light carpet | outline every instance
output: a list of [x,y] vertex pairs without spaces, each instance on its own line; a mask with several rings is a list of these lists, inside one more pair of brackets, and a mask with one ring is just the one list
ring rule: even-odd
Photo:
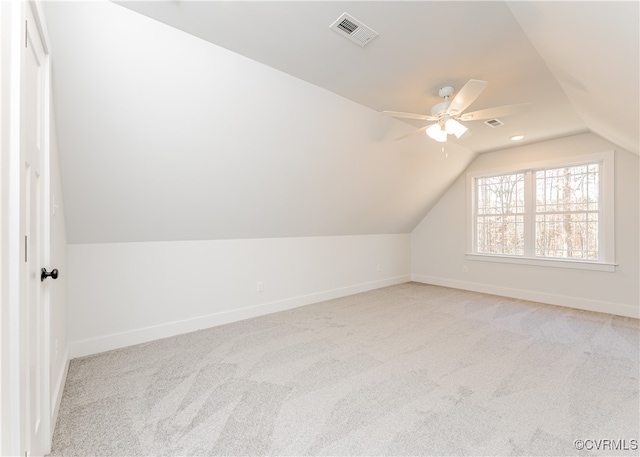
[[[640,333],[638,320],[422,284],[407,283],[70,361],[51,455],[85,456],[188,455],[636,455],[640,429],[639,392]],[[575,440],[584,440],[587,450],[577,450]]]

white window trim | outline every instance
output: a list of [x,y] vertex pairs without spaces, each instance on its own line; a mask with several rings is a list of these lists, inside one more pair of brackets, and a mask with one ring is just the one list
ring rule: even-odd
[[[541,266],[546,267],[568,268],[601,271],[615,271],[615,218],[614,214],[615,194],[615,165],[614,160],[615,154],[613,150],[597,153],[528,163],[515,166],[507,166],[485,170],[468,172],[466,197],[467,201],[467,249],[466,258],[470,260]],[[528,230],[525,240],[525,256],[519,256],[477,253],[475,244],[476,240],[475,232],[474,207],[476,199],[476,179],[511,173],[525,172],[565,166],[576,166],[599,161],[602,165],[600,171],[601,208],[602,220],[599,230],[599,259],[594,261],[588,260],[558,258],[534,257],[531,253],[531,243],[534,237],[532,230]],[[527,182],[525,176],[525,183],[528,207],[533,208],[533,182]],[[529,218],[534,214],[530,208],[524,217]]]

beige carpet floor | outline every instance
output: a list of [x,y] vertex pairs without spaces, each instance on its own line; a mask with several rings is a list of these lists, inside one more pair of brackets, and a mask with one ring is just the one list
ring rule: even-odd
[[[182,455],[639,455],[639,374],[640,333],[638,320],[414,283],[407,283],[71,361],[54,438],[52,456]],[[576,450],[576,440],[583,440],[586,450]]]

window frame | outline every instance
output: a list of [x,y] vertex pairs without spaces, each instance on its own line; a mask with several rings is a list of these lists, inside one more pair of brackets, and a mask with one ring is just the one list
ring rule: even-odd
[[[615,196],[614,179],[615,175],[614,150],[571,157],[560,158],[483,170],[467,172],[467,187],[466,192],[467,208],[467,243],[466,258],[472,260],[553,267],[615,272],[615,218],[614,214]],[[599,179],[599,195],[598,256],[597,260],[544,257],[535,255],[535,218],[536,214],[535,199],[535,171],[589,164],[597,162],[600,164]],[[524,234],[524,255],[478,253],[476,230],[477,179],[516,173],[525,173],[524,189],[525,195]]]

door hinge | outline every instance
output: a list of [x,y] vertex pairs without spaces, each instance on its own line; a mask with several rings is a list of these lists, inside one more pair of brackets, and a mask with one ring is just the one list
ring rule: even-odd
[[25,235],[24,254],[24,258],[25,264],[28,260],[28,239],[27,235]]
[[28,21],[25,20],[25,48],[28,48]]

